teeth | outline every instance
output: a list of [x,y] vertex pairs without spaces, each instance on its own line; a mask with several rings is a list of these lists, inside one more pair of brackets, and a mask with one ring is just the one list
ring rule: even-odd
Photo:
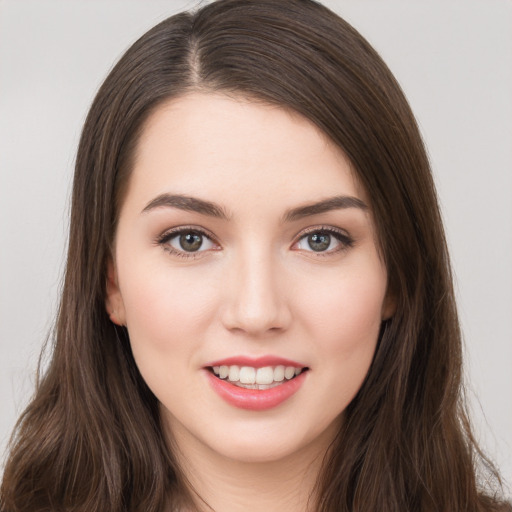
[[274,380],[274,371],[272,367],[262,367],[264,368],[259,368],[256,373],[256,383],[261,384],[271,384]]
[[229,371],[228,378],[229,381],[234,382],[239,381],[240,372],[240,368],[238,366],[234,365],[229,367]]
[[285,372],[285,367],[281,365],[279,366],[277,366],[274,370],[274,380],[279,382],[284,380]]
[[293,367],[286,367],[285,370],[284,374],[286,379],[289,380],[295,376],[295,368]]
[[256,381],[256,371],[254,368],[245,366],[240,368],[239,379],[240,383],[245,384],[254,384]]
[[268,366],[256,369],[256,368],[246,366],[240,367],[236,365],[229,366],[224,365],[213,367],[213,372],[221,379],[227,379],[231,382],[235,383],[239,383],[249,388],[256,389],[266,389],[285,380],[289,380],[301,373],[303,369],[290,366],[279,365],[275,367]]

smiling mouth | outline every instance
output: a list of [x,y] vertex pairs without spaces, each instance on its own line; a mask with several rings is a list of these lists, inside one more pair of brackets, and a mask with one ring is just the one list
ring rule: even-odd
[[288,381],[292,380],[309,369],[306,367],[299,367],[279,365],[256,368],[248,366],[228,365],[208,367],[208,369],[219,379],[228,382],[233,385],[242,388],[254,390],[264,390],[279,386]]

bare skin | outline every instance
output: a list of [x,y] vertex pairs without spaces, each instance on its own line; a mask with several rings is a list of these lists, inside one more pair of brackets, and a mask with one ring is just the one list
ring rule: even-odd
[[[346,156],[306,119],[277,107],[217,94],[194,93],[170,101],[151,114],[139,141],[127,194],[122,205],[109,274],[107,306],[113,321],[127,326],[134,356],[141,374],[161,404],[161,412],[185,476],[196,493],[211,509],[197,501],[195,508],[220,512],[314,511],[314,485],[326,451],[343,422],[343,412],[361,386],[371,363],[381,323],[392,315],[395,306],[387,293],[387,274],[375,242],[375,230],[368,198],[356,179]],[[290,382],[300,383],[284,401],[255,409],[244,401],[245,385],[230,373],[258,359],[291,361],[292,377],[277,378],[278,367],[270,362],[273,389],[291,389]],[[219,378],[224,388],[242,390],[242,405],[218,392]],[[214,361],[225,361],[230,375],[221,377]]]

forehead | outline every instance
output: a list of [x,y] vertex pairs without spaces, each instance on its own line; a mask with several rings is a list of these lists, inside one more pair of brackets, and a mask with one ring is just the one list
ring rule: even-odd
[[168,101],[157,108],[145,123],[136,147],[129,191],[148,197],[163,192],[203,194],[209,196],[220,194],[234,203],[257,199],[283,203],[292,203],[315,200],[338,194],[349,194],[368,201],[347,157],[321,130],[303,116],[280,107],[266,104],[242,97],[233,97],[215,93],[191,93]]

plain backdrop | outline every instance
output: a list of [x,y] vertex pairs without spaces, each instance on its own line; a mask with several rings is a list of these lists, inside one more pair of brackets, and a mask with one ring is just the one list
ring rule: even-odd
[[[323,1],[353,24],[376,48],[398,78],[416,114],[428,148],[437,184],[451,252],[466,349],[466,373],[471,404],[479,438],[493,459],[498,462],[507,481],[512,482],[512,2],[505,0],[418,1],[412,0],[327,0]],[[197,1],[116,0],[0,0],[0,450],[4,451],[10,431],[32,392],[39,351],[51,326],[57,304],[67,236],[70,185],[78,136],[93,95],[113,64],[135,39],[157,22],[174,13],[197,5]]]

